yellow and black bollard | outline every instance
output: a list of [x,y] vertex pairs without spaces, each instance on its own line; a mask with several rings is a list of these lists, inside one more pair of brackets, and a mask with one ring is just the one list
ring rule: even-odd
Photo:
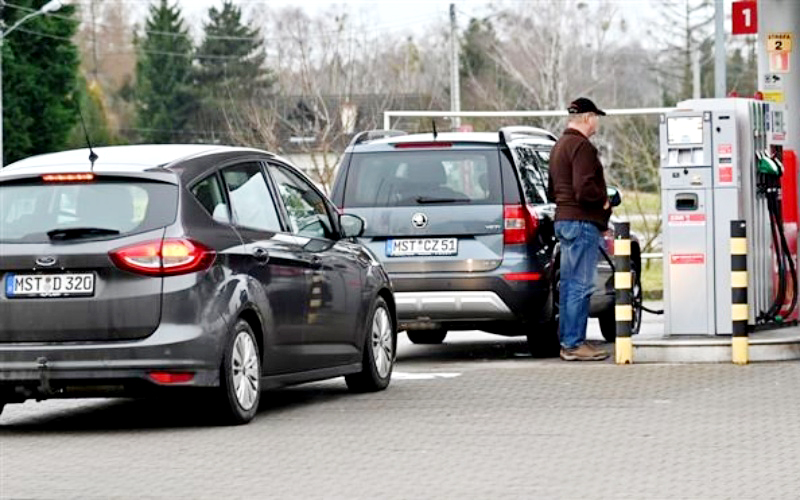
[[732,363],[742,365],[747,364],[749,360],[748,317],[748,303],[747,299],[748,289],[746,223],[742,220],[732,221],[730,228],[732,306]]
[[614,277],[615,289],[615,310],[616,330],[615,359],[617,364],[629,364],[633,362],[633,353],[631,336],[633,315],[632,302],[632,289],[630,223],[625,222],[615,223],[614,259],[615,273]]

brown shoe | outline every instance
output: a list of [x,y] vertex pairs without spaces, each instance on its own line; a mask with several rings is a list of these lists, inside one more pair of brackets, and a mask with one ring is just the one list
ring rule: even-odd
[[599,361],[604,360],[609,357],[609,353],[604,349],[585,343],[571,349],[566,349],[562,348],[560,352],[560,357],[566,361]]

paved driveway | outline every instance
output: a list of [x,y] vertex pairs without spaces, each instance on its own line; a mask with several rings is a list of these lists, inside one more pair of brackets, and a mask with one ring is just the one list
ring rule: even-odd
[[800,363],[769,364],[740,367],[729,365],[650,365],[576,364],[528,358],[524,341],[473,333],[453,336],[444,346],[409,346],[404,336],[395,378],[389,390],[379,394],[350,395],[340,379],[266,394],[257,420],[247,427],[213,428],[197,409],[183,403],[122,400],[49,401],[8,407],[0,420],[0,498],[171,498],[340,498],[344,499],[473,498],[634,498],[798,498],[800,453]]

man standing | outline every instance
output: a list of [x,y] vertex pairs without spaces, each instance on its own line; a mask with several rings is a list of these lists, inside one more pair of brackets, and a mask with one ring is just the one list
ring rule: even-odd
[[586,332],[591,294],[593,290],[602,231],[606,230],[611,211],[603,173],[597,150],[588,139],[597,131],[599,117],[606,114],[587,98],[578,98],[568,106],[569,121],[566,129],[551,151],[548,191],[550,198],[556,202],[555,223],[555,232],[560,242],[560,302],[559,334],[561,346],[560,357],[568,361],[593,361],[606,359],[609,355],[607,351],[586,343]]

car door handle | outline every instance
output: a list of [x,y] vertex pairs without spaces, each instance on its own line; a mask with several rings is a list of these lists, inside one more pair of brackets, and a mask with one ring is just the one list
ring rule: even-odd
[[253,256],[259,263],[264,264],[268,262],[269,258],[269,252],[265,249],[260,247],[256,247],[252,253]]

